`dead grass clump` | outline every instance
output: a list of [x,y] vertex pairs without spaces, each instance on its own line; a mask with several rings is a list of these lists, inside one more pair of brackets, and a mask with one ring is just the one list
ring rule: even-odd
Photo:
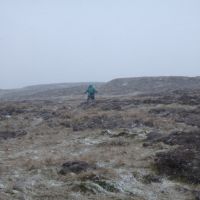
[[161,118],[159,117],[155,119],[154,120],[154,126],[155,128],[167,131],[173,130],[176,126],[176,122],[172,119]]
[[23,163],[23,166],[29,171],[36,170],[34,169],[39,169],[43,167],[44,167],[44,161],[29,159]]
[[25,161],[23,162],[22,160],[20,164],[24,167],[29,171],[36,169],[41,169],[45,167],[58,166],[62,165],[60,164],[64,162],[65,162],[66,158],[62,157],[49,157],[51,156],[44,158],[43,160],[35,159],[28,159]]
[[114,139],[110,141],[103,142],[98,145],[99,147],[108,146],[127,146],[131,143],[126,140],[127,139],[121,138],[116,138],[118,139]]
[[127,161],[123,158],[116,160],[114,164],[114,166],[118,168],[121,167],[126,166],[127,165]]
[[90,152],[90,153],[82,155],[80,155],[78,159],[89,163],[92,165],[95,165],[97,162],[98,158],[96,154],[97,153],[94,153]]
[[112,169],[110,168],[98,168],[98,169],[91,171],[81,173],[78,177],[81,181],[85,181],[89,180],[93,181],[104,180],[116,179],[118,177],[117,173]]

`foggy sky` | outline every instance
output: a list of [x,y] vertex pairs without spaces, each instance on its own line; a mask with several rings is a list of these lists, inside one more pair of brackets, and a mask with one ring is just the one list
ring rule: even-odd
[[200,75],[200,0],[16,0],[0,0],[0,88],[15,88],[34,84],[68,82],[93,81],[106,81],[120,77],[148,76],[171,75],[179,75],[196,76]]

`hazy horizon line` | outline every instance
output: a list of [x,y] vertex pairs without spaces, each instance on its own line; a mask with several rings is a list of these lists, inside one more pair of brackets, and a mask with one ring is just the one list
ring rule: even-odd
[[196,78],[200,77],[200,75],[193,76],[185,75],[161,75],[149,76],[145,75],[143,76],[134,76],[126,77],[128,76],[122,77],[118,77],[111,79],[107,81],[74,81],[66,82],[54,82],[38,83],[28,84],[21,87],[16,87],[10,88],[12,87],[6,88],[0,88],[0,90],[12,90],[23,89],[31,87],[44,86],[53,85],[70,84],[87,84],[94,83],[92,84],[99,83],[107,83],[114,80],[118,79],[122,79],[139,78],[148,78],[169,77],[191,78]]

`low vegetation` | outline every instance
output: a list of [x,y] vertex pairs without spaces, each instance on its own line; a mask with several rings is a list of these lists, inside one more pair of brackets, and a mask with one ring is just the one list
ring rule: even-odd
[[199,185],[200,181],[200,150],[199,145],[200,135],[199,122],[200,94],[195,91],[180,91],[150,95],[146,95],[122,97],[99,97],[95,103],[87,104],[80,99],[40,100],[0,102],[0,167],[0,200],[45,200],[49,199],[66,200],[108,199],[117,200],[164,200],[168,199],[185,200],[196,200],[200,199]]

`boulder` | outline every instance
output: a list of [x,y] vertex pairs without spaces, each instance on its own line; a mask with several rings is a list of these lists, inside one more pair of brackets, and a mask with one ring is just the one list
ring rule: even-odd
[[91,169],[95,169],[95,166],[92,165],[84,161],[69,161],[65,163],[62,166],[62,168],[59,173],[63,175],[64,175],[71,172],[74,173],[78,174],[79,173],[90,170]]

